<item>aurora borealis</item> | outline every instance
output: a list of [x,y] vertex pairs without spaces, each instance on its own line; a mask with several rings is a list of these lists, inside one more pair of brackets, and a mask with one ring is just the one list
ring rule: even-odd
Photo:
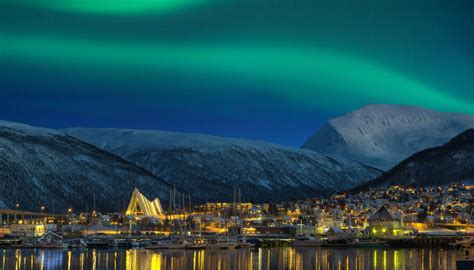
[[136,0],[132,1],[54,1],[48,0],[26,1],[0,0],[0,47],[2,107],[0,113],[2,119],[52,127],[80,126],[103,127],[145,128],[194,132],[266,140],[297,146],[331,116],[343,113],[371,103],[384,103],[416,105],[443,111],[474,113],[474,4],[470,1],[339,1],[215,1],[195,0],[167,1]]

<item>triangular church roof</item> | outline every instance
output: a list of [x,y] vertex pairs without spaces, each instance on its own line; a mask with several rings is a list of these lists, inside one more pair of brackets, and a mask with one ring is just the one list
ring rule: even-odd
[[381,206],[378,210],[373,213],[368,219],[368,221],[394,221],[395,219],[393,215],[390,212],[385,206]]
[[157,218],[161,218],[164,214],[160,201],[157,197],[152,201],[148,200],[136,187],[132,194],[126,213],[128,215],[135,215],[153,217]]

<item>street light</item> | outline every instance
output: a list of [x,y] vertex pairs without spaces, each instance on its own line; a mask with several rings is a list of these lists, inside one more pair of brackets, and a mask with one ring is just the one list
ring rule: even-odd
[[41,206],[41,212],[43,213],[45,209],[45,206]]
[[[19,207],[20,207],[19,203],[16,203],[15,208],[18,212]],[[17,214],[16,212],[14,216],[15,222],[19,222],[17,220]]]
[[72,217],[72,213],[73,209],[72,208],[68,208],[68,211],[67,209],[69,216],[69,224],[71,224],[71,220],[70,220]]

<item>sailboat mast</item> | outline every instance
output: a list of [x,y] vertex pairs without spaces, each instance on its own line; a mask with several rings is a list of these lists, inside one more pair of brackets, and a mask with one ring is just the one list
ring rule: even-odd
[[192,205],[191,207],[191,195],[192,194],[188,193],[188,206],[191,212]]
[[168,211],[168,215],[171,215],[172,211],[172,190],[170,190],[169,197],[169,204]]
[[185,198],[185,194],[183,191],[182,196],[182,203],[183,213],[186,212]]
[[235,206],[236,208],[236,198],[237,188],[234,184],[233,193],[233,195],[232,212],[233,217],[235,218],[236,211]]
[[176,210],[176,199],[175,201],[176,197],[175,199],[176,195],[176,188],[174,185],[173,192],[173,197],[172,195],[173,199],[173,206],[172,210],[173,208],[173,214]]
[[93,187],[93,211],[95,214],[96,210],[96,205],[95,194],[95,190]]

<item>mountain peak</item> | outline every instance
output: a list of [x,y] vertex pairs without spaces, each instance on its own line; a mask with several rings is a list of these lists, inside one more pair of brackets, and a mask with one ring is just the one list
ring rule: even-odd
[[387,170],[400,161],[414,153],[427,148],[443,144],[453,137],[466,129],[474,127],[474,116],[456,113],[445,113],[414,106],[379,104],[371,104],[342,116],[329,120],[327,124],[306,141],[302,147],[323,153],[343,156],[382,169]]
[[55,130],[46,128],[36,127],[21,123],[0,120],[0,128],[6,128],[27,134],[34,135],[40,135],[44,136],[47,135],[60,135],[61,133]]
[[368,104],[354,111],[354,112],[361,111],[374,111],[381,110],[385,111],[390,110],[395,110],[399,111],[400,110],[407,109],[411,110],[413,109],[426,110],[428,109],[419,106],[409,105],[389,104],[378,103],[374,103],[372,104]]
[[474,129],[470,128],[472,129],[468,129],[461,133],[457,136],[450,140],[448,144],[461,143],[463,143],[467,141],[474,141]]

